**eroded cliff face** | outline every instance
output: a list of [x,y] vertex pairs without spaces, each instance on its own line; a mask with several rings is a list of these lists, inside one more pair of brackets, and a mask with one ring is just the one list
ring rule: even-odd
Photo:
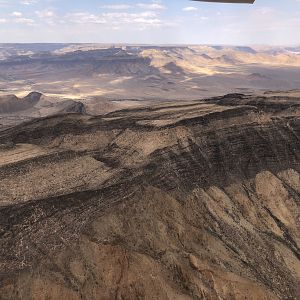
[[300,136],[299,99],[228,95],[223,97],[180,104],[170,103],[153,107],[115,112],[99,117],[82,116],[76,114],[44,118],[0,132],[0,192],[0,299],[267,299],[300,299]]

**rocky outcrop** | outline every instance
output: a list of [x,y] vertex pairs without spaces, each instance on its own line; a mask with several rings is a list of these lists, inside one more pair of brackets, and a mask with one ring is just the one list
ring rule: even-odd
[[65,100],[60,100],[42,95],[41,93],[36,92],[32,92],[23,98],[19,98],[14,95],[0,96],[0,127],[8,127],[16,125],[21,123],[27,121],[40,117],[44,117],[58,114],[75,113],[85,114],[85,107],[83,103],[76,101],[67,99]]
[[7,146],[0,148],[0,299],[269,299],[298,299],[300,295],[300,173],[299,157],[300,145],[300,121],[298,113],[298,99],[277,99],[233,94],[223,97],[186,103],[168,103],[145,108],[123,110],[96,117],[77,114],[59,115],[28,122],[0,133],[0,143]]
[[25,97],[22,100],[15,96],[16,95],[12,95],[4,96],[0,97],[0,114],[10,114],[26,110],[33,108],[35,104],[37,104],[40,99],[42,95],[42,94],[34,92],[29,94]]

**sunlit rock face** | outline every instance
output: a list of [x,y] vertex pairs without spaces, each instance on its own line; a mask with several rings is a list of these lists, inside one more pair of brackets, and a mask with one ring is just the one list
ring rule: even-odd
[[186,102],[173,102],[113,112],[102,116],[92,116],[84,114],[67,114],[47,117],[13,127],[0,133],[0,299],[266,299],[298,299],[300,295],[300,173],[300,139],[299,98],[285,95],[246,96],[241,93],[206,100]]

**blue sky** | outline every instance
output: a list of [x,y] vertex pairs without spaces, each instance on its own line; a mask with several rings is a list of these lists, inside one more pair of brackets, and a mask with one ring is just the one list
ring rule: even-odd
[[183,0],[112,0],[108,1],[96,0],[0,0],[0,42],[94,42],[109,43],[186,44],[261,44],[284,45],[300,45],[300,0],[256,0],[255,5],[235,4],[216,4]]

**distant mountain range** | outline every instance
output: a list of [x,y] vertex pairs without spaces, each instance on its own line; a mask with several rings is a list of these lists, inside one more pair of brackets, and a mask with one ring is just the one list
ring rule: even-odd
[[0,93],[23,95],[32,91],[39,91],[45,95],[66,98],[84,99],[95,96],[111,99],[137,98],[141,100],[158,99],[162,100],[167,99],[194,99],[217,95],[229,92],[267,90],[279,89],[284,90],[299,88],[300,84],[300,56],[299,47],[240,46],[200,45],[176,45],[170,46],[160,45],[118,45],[88,44],[0,44]]

